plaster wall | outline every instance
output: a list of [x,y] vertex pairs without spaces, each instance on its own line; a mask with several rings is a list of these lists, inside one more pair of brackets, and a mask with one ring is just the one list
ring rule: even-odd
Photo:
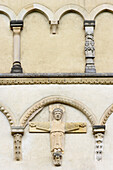
[[[12,113],[18,121],[25,111],[35,103],[45,97],[52,95],[58,95],[67,97],[71,99],[75,99],[83,103],[90,108],[97,118],[98,121],[103,113],[112,103],[113,95],[111,92],[113,89],[112,85],[106,86],[108,85],[21,85],[14,85],[10,86],[0,86],[0,104],[2,105]],[[95,146],[95,140],[92,134],[92,127],[86,116],[78,110],[71,107],[65,105],[66,109],[66,114],[65,114],[67,122],[87,122],[87,134],[67,134],[65,137],[65,151],[63,157],[63,162],[61,167],[56,167],[59,169],[64,170],[64,169],[68,170],[72,169],[82,170],[86,169],[89,170],[101,170],[106,169],[112,170],[111,161],[113,158],[112,149],[113,151],[112,142],[112,123],[113,115],[111,115],[107,122],[107,128],[105,136],[104,141],[105,148],[102,157],[102,161],[96,161],[94,152]],[[52,163],[50,148],[49,134],[30,134],[28,131],[28,126],[26,127],[22,142],[22,161],[15,161],[13,156],[13,138],[12,138],[8,122],[5,116],[1,113],[0,120],[0,128],[1,126],[0,136],[2,136],[0,144],[0,151],[1,155],[0,160],[1,170],[8,169],[8,170],[12,169],[23,170],[40,169],[47,170],[52,170],[56,169]],[[48,107],[46,107],[31,121],[49,121],[49,116]],[[5,147],[3,146],[5,142]]]
[[[85,70],[85,56],[84,52],[85,38],[85,33],[83,27],[83,18],[79,14],[75,13],[68,13],[62,17],[58,26],[57,34],[53,35],[50,32],[50,26],[47,19],[43,15],[38,12],[33,12],[26,17],[24,21],[24,27],[21,36],[21,59],[23,70],[26,73],[30,72],[31,73],[39,73],[45,72],[52,73],[52,72],[56,73],[60,72],[83,73]],[[102,72],[113,72],[112,63],[112,55],[113,51],[112,46],[112,33],[113,35],[112,26],[113,25],[112,20],[113,14],[109,12],[103,12],[96,17],[96,24],[94,37],[95,41],[95,62],[97,73]],[[105,3],[109,4],[113,4],[111,0],[107,1],[101,0],[103,1],[91,1],[87,0],[83,1],[62,1],[62,0],[54,2],[50,0],[46,0],[36,1],[15,1],[15,3],[11,1],[0,1],[0,5],[5,5],[16,13],[16,15],[24,8],[28,5],[35,3],[40,3],[38,4],[44,5],[52,11],[54,12],[60,8],[67,4],[74,4],[79,5],[89,12],[93,9],[100,5]],[[9,73],[11,69],[13,62],[13,34],[10,29],[9,22],[8,18],[4,15],[0,13],[1,26],[0,35],[1,39],[0,44],[1,51],[0,60],[1,58],[0,67],[0,73]]]
[[[84,72],[85,59],[84,56],[84,43],[85,39],[84,34],[84,30],[82,29],[83,25],[83,20],[80,15],[76,14],[71,14],[71,13],[64,16],[60,21],[58,32],[56,35],[54,35],[50,34],[50,26],[48,23],[48,21],[43,15],[35,13],[32,13],[26,17],[24,30],[22,32],[22,54],[21,52],[22,60],[22,65],[24,69],[24,72],[36,73],[37,72],[46,72],[50,73],[55,72]],[[28,23],[33,23],[31,24]]]

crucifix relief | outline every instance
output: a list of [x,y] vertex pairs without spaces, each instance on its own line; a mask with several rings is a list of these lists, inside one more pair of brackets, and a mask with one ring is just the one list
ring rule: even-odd
[[50,121],[48,122],[29,122],[29,132],[32,133],[50,133],[50,145],[52,156],[53,162],[55,166],[60,166],[62,161],[62,156],[64,152],[64,144],[65,138],[64,140],[65,134],[66,133],[86,133],[86,123],[78,123],[72,122],[68,123],[64,121],[65,115],[65,109],[63,105],[59,104],[49,105],[50,119]]

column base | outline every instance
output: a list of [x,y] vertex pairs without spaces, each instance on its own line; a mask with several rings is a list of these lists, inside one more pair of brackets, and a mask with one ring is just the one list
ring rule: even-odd
[[17,61],[16,60],[13,64],[13,67],[11,69],[11,73],[23,73],[23,70],[21,66],[21,63]]
[[85,73],[96,73],[96,70],[94,66],[86,66],[85,71]]

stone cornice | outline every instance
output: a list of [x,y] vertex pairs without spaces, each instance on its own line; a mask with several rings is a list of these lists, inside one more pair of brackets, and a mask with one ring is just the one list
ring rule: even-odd
[[91,77],[87,78],[89,77],[85,78],[84,77],[82,78],[0,78],[0,85],[25,85],[40,84],[92,84],[99,85],[97,84],[108,85],[113,85],[113,78],[96,78],[98,77],[94,78],[89,78]]

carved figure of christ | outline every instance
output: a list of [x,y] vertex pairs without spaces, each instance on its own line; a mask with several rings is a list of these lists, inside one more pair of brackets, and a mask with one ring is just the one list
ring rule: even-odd
[[86,133],[86,123],[78,123],[72,122],[68,123],[63,122],[63,118],[64,108],[62,105],[57,104],[56,106],[55,104],[53,108],[52,106],[52,111],[50,108],[50,122],[29,122],[29,132],[32,133],[50,133],[50,145],[53,158],[54,165],[59,166],[61,165],[62,157],[63,152],[64,154],[64,139],[65,133]]

